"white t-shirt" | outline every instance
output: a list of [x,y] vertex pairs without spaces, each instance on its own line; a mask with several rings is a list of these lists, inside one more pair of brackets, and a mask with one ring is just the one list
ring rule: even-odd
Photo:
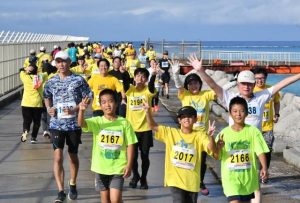
[[[256,127],[261,131],[262,129],[262,124],[263,114],[265,103],[267,103],[272,96],[273,90],[273,86],[269,88],[259,92],[253,93],[254,95],[248,102],[246,99],[248,106],[248,115],[245,120],[245,123]],[[232,98],[236,97],[237,96],[241,96],[237,93],[234,93],[226,90],[223,90],[223,101],[226,105],[226,106],[229,111],[229,104]],[[229,126],[233,125],[233,120],[230,115],[229,118]]]

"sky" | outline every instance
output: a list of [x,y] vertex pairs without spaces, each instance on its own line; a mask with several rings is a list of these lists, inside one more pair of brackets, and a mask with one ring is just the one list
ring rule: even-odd
[[30,32],[39,33],[78,36],[89,37],[91,41],[118,41],[122,40],[141,41],[148,39],[155,40],[183,40],[222,41],[299,41],[300,31],[300,0],[193,0],[153,0],[149,1],[139,0],[46,0],[9,0],[1,3],[0,12],[0,31]]

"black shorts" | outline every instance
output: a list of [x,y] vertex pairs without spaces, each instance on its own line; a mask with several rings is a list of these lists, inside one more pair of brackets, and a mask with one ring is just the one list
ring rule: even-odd
[[151,129],[150,131],[139,132],[135,132],[136,136],[138,140],[138,143],[137,144],[140,150],[149,150],[150,147],[153,147],[153,137]]
[[124,180],[123,175],[111,175],[97,174],[96,172],[95,177],[95,187],[96,191],[105,191],[111,188],[117,189],[121,191],[123,190]]
[[81,129],[72,131],[62,131],[51,129],[50,130],[51,136],[51,140],[53,144],[53,148],[54,150],[58,148],[61,149],[63,149],[65,144],[65,141],[68,146],[68,152],[71,153],[77,154],[78,152],[78,148],[80,143],[81,145]]
[[227,199],[229,201],[237,200],[240,201],[250,201],[250,200],[255,198],[255,197],[254,193],[252,193],[248,195],[240,195],[228,196]]
[[172,195],[173,203],[179,203],[186,202],[193,203],[197,203],[198,193],[199,192],[194,192],[188,191],[175,187],[170,187],[171,195]]
[[171,82],[170,81],[170,75],[167,71],[167,73],[163,73],[161,76],[161,77],[163,84]]

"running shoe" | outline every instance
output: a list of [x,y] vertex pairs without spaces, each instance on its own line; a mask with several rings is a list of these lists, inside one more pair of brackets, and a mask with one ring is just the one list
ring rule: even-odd
[[27,131],[24,131],[21,136],[21,142],[26,142],[28,133]]
[[77,192],[76,185],[71,185],[69,181],[69,189],[68,198],[71,200],[76,200],[77,198],[78,193]]
[[141,179],[140,184],[141,182],[140,189],[147,190],[148,188],[147,180],[145,179]]
[[169,95],[167,94],[166,98],[169,99]]
[[49,139],[50,139],[50,132],[48,131],[44,131],[43,133],[43,137]]
[[64,191],[60,191],[58,194],[57,198],[55,199],[54,203],[63,203],[65,201],[66,197],[66,195]]
[[136,188],[137,186],[138,181],[139,183],[140,178],[138,177],[133,177],[131,181],[129,183],[129,187],[132,188]]
[[207,196],[209,195],[209,191],[205,186],[204,184],[202,187],[201,185],[200,191],[202,195]]
[[36,144],[37,143],[37,139],[35,138],[31,138],[31,144]]

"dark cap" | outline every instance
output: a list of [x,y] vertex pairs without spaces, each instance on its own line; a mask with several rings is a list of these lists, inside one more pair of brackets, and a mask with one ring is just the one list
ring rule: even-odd
[[180,108],[177,113],[177,116],[178,118],[184,115],[187,116],[191,117],[194,116],[196,117],[197,116],[197,112],[193,107],[189,106],[185,106],[181,108]]
[[85,58],[82,54],[82,56],[80,56],[79,55],[78,60],[85,60]]
[[193,74],[190,74],[185,78],[184,83],[184,88],[187,89],[187,85],[192,81],[197,81],[201,84],[199,85],[202,85],[202,81],[200,77],[195,73],[191,73]]
[[168,51],[166,49],[164,52],[163,50],[163,55],[168,55]]

